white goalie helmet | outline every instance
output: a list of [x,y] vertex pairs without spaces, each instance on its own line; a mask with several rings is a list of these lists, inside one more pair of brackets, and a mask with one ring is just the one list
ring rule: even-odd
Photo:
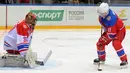
[[109,5],[106,3],[101,3],[99,7],[97,8],[97,12],[99,15],[99,16],[103,17],[107,16],[107,15],[109,12]]

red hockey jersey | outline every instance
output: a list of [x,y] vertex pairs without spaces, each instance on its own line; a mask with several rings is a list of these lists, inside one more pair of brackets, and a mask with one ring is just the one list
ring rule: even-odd
[[12,31],[11,29],[5,37],[4,40],[4,46],[9,47],[4,49],[6,50],[18,50],[20,53],[25,52],[26,52],[26,51],[29,47],[32,37],[33,30],[31,26],[25,23],[25,20],[22,21],[17,23],[12,29]]
[[119,31],[123,29],[124,27],[125,29],[125,27],[122,21],[117,15],[117,14],[110,9],[109,10],[109,14],[104,18],[99,16],[99,21],[103,27],[105,32],[107,32],[109,38],[111,39],[116,37],[118,32]]

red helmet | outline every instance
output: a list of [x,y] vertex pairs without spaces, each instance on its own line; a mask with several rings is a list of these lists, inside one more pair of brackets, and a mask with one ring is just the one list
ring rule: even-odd
[[31,12],[29,12],[25,17],[25,22],[28,24],[33,24],[31,25],[35,26],[37,21],[36,15]]
[[31,12],[29,12],[26,16],[25,18],[32,19],[36,19],[36,15]]

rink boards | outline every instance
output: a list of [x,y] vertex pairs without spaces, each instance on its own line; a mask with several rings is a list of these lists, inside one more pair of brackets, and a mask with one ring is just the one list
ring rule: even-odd
[[[36,26],[36,28],[35,26],[36,30],[56,30],[57,29],[59,30],[62,29],[60,30],[64,29],[62,30],[66,29],[64,30],[73,29],[101,29],[101,26]],[[7,28],[4,26],[0,26],[0,30],[5,30],[5,29],[9,30],[14,27],[12,26],[7,26]],[[130,29],[130,26],[126,26],[126,29]]]
[[[26,14],[31,11],[32,12],[37,16],[37,24],[36,29],[99,29],[100,27],[100,25],[98,21],[98,15],[96,10],[97,8],[97,6],[79,5],[46,5],[0,5],[0,29],[5,29],[5,28],[9,29],[13,27],[17,22],[22,20],[24,19]],[[130,6],[111,6],[111,9],[113,9],[123,21],[127,28],[128,29],[130,29],[130,13]]]

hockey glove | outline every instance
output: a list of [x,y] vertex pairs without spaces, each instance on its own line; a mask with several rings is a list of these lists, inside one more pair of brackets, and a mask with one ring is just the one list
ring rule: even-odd
[[109,44],[111,40],[107,37],[106,36],[102,36],[99,40],[97,44],[98,46],[107,45]]

